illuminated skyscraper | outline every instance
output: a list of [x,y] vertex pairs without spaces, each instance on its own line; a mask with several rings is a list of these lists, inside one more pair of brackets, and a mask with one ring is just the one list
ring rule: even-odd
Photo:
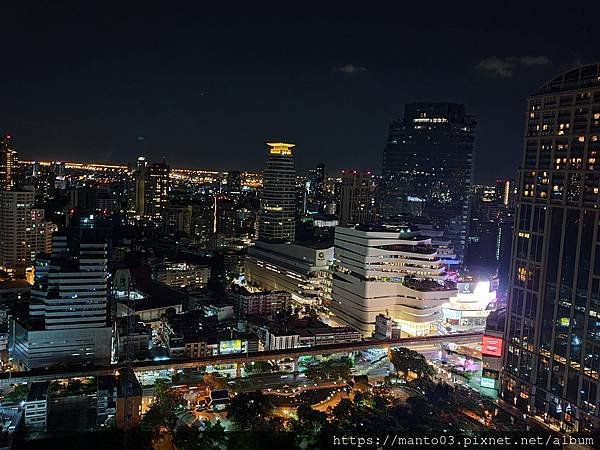
[[306,208],[308,212],[315,213],[319,213],[323,211],[325,200],[325,165],[321,163],[314,168],[309,170],[306,187],[307,193],[307,203]]
[[170,167],[163,161],[163,162],[151,164],[147,169],[145,195],[146,200],[145,212],[147,216],[157,220],[162,220],[162,215],[165,208],[168,204],[170,188]]
[[50,251],[52,234],[55,226],[50,222],[46,221],[44,209],[34,209],[35,193],[27,191],[0,191],[0,265],[11,268],[15,268],[19,266],[24,266],[34,261],[37,254]]
[[17,152],[13,149],[12,138],[10,135],[6,135],[0,138],[0,191],[5,191],[13,189],[15,185],[15,178],[17,162]]
[[501,397],[524,412],[537,415],[556,426],[568,430],[600,430],[600,277],[600,220],[598,206],[600,202],[600,63],[576,68],[565,72],[545,84],[529,98],[526,119],[524,151],[519,177],[519,192],[513,239],[511,271],[501,390]]
[[259,221],[259,240],[278,242],[286,242],[293,241],[295,237],[295,204],[296,196],[294,163],[292,149],[296,145],[287,143],[268,143],[269,151],[266,167],[263,174],[263,187],[261,195],[261,201]]
[[230,193],[240,193],[242,189],[241,172],[237,170],[230,170],[227,175],[227,191]]
[[147,162],[144,156],[139,156],[137,162],[136,169],[134,173],[135,181],[135,195],[134,200],[135,212],[140,216],[144,216],[145,212],[145,192],[147,173]]
[[515,208],[515,206],[517,191],[516,185],[514,180],[510,179],[496,179],[495,200],[497,205],[511,210]]
[[384,189],[381,202],[382,216],[388,217],[400,214],[409,214],[423,216],[439,225],[453,244],[458,255],[462,258],[464,254],[469,220],[469,197],[471,189],[475,131],[476,122],[473,117],[466,114],[464,105],[447,103],[418,103],[406,105],[403,120],[394,121],[390,126],[389,138],[383,155],[383,177]]
[[164,162],[149,164],[145,157],[140,156],[137,161],[136,169],[134,173],[135,183],[135,194],[134,201],[135,211],[137,215],[158,221],[162,221],[163,211],[168,204],[170,188],[170,167]]

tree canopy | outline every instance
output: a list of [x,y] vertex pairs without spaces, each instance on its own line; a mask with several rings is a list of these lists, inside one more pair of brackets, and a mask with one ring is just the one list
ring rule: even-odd
[[335,380],[342,379],[347,379],[351,377],[352,362],[349,358],[345,357],[335,360],[328,360],[322,361],[317,364],[308,367],[306,371],[306,376],[310,379],[314,380],[323,379],[331,379]]
[[431,380],[435,374],[435,369],[430,365],[422,354],[407,348],[400,347],[391,350],[390,355],[390,360],[393,365],[397,375],[408,381],[412,378]]
[[141,424],[142,430],[150,432],[153,437],[157,437],[161,431],[165,431],[172,432],[175,428],[177,421],[176,413],[184,402],[181,392],[171,386],[168,380],[163,379],[159,379],[155,381],[154,392],[155,400],[143,417]]

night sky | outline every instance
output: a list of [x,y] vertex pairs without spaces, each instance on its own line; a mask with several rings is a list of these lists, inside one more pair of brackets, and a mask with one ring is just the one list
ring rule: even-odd
[[449,101],[465,103],[479,121],[475,181],[491,181],[500,176],[513,176],[521,157],[525,98],[546,81],[574,65],[600,60],[599,6],[583,10],[584,2],[570,2],[556,9],[551,1],[525,6],[500,2],[467,5],[461,2],[423,2],[423,8],[407,7],[406,3],[364,2],[355,9],[346,2],[326,7],[297,1],[294,8],[259,6],[260,2],[230,3],[218,10],[201,2],[185,6],[176,2],[113,4],[87,1],[71,2],[32,2],[10,9],[0,6],[0,131],[13,133],[20,156],[25,159],[54,159],[126,163],[142,153],[154,160],[165,156],[172,166],[214,169],[262,169],[266,155],[265,141],[284,140],[297,143],[296,160],[300,171],[323,161],[331,174],[344,167],[379,170],[389,121],[401,117],[404,103],[418,101]]

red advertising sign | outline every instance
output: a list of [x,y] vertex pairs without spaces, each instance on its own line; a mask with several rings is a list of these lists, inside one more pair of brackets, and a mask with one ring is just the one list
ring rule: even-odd
[[494,356],[498,357],[502,356],[503,339],[495,337],[484,335],[482,341],[482,355]]

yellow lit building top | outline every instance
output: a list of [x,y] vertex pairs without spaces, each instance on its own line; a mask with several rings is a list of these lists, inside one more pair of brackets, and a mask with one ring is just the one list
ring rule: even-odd
[[292,155],[292,148],[295,147],[295,144],[285,143],[280,142],[278,143],[268,143],[266,144],[270,147],[269,152],[271,154]]

